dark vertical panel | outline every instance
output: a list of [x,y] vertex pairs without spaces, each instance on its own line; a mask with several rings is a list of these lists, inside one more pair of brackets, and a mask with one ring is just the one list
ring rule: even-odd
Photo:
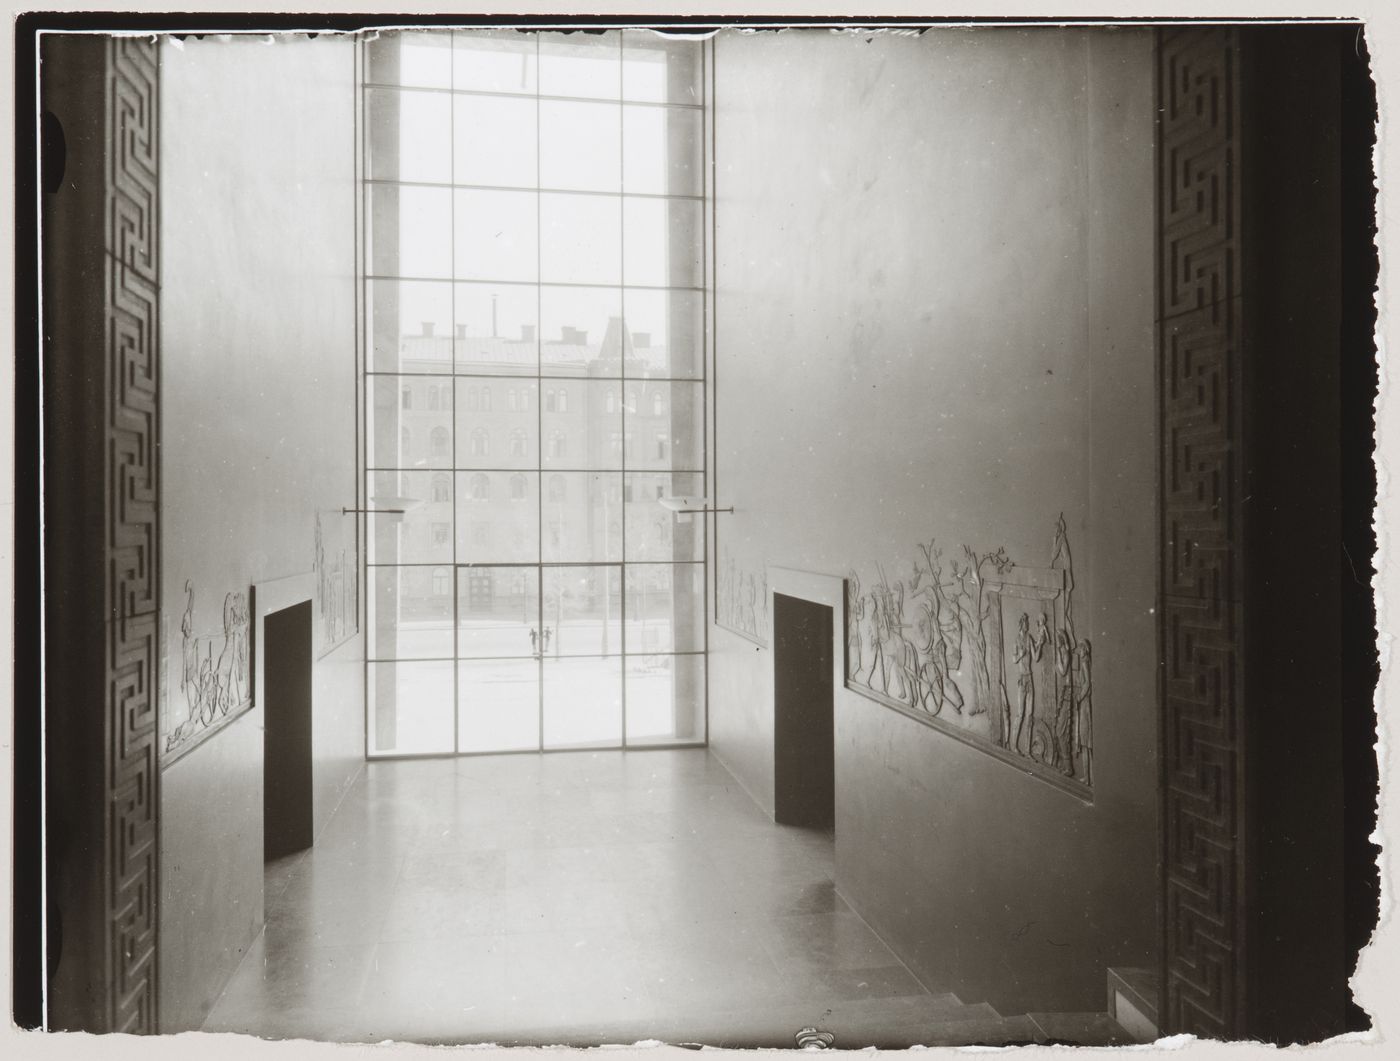
[[1339,43],[1353,38],[1354,28],[1270,27],[1241,30],[1240,169],[1244,211],[1241,263],[1249,290],[1244,301],[1242,496],[1244,597],[1248,611],[1243,662],[1247,799],[1246,863],[1249,883],[1244,974],[1247,1008],[1242,1034],[1281,1043],[1315,1041],[1342,1032],[1345,1008],[1340,593],[1344,561],[1340,537],[1340,256]]
[[833,608],[774,592],[774,725],[775,819],[781,824],[826,828],[835,826],[834,778]]
[[309,600],[266,616],[262,646],[265,697],[264,714],[264,854],[268,861],[310,847],[314,840],[312,732],[313,689],[312,684],[312,606]]
[[[1364,918],[1348,915],[1347,835],[1344,759],[1348,742],[1361,752],[1372,740],[1363,703],[1367,672],[1345,679],[1344,591],[1351,567],[1343,534],[1342,457],[1360,441],[1343,442],[1343,376],[1370,371],[1369,332],[1343,294],[1347,257],[1366,247],[1364,220],[1343,212],[1343,187],[1362,203],[1370,197],[1368,166],[1353,173],[1343,168],[1343,56],[1354,49],[1356,27],[1273,27],[1166,30],[1160,38],[1159,330],[1162,433],[1162,801],[1163,1031],[1288,1043],[1319,1040],[1345,1030],[1349,944],[1364,933]],[[1363,884],[1350,900],[1365,906]]]
[[154,1032],[156,1025],[157,768],[156,747],[158,552],[157,299],[159,268],[157,251],[158,67],[155,45],[147,39],[94,37],[45,39],[43,102],[63,127],[67,151],[62,186],[46,195],[43,209],[45,362],[46,676],[50,933],[57,945],[51,959],[50,1026],[91,1031]]

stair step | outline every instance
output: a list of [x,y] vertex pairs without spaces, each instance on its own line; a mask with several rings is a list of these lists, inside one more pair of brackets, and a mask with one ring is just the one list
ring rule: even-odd
[[1109,968],[1107,981],[1108,997],[1108,1011],[1137,1042],[1154,1042],[1158,1037],[1159,1026],[1157,1018],[1159,991],[1159,978],[1154,970],[1143,968]]
[[999,1016],[987,1003],[967,1004],[951,993],[935,995],[907,995],[879,998],[853,999],[781,1005],[773,1010],[784,1022],[793,1016],[808,1014],[807,1024],[840,1021],[868,1024],[878,1022],[887,1025],[916,1024],[948,1019],[979,1019]]
[[984,1003],[969,1007],[950,994],[935,996],[925,995],[870,999],[822,1001],[800,1004],[786,1004],[769,1008],[698,1015],[689,1025],[696,1030],[686,1038],[717,1045],[791,1046],[797,1030],[813,1026],[836,1035],[836,1046],[854,1048],[872,1045],[894,1045],[908,1038],[902,1030],[945,1023],[993,1019],[997,1013]]
[[1119,1023],[1106,1013],[1031,1013],[1027,1015],[1041,1031],[1044,1039],[1052,1042],[1084,1046],[1106,1046],[1129,1045],[1137,1042]]
[[916,1046],[936,1047],[1029,1045],[1043,1041],[1043,1035],[1027,1015],[1006,1017],[995,1015],[971,1019],[936,1022],[921,1026],[903,1027],[892,1030],[885,1045],[896,1048]]
[[[811,1026],[834,1034],[836,1048],[852,1049],[872,1046],[899,1048],[936,1042],[963,1045],[975,1043],[999,1044],[1009,1041],[1034,1041],[1033,1029],[1019,1017],[1008,1026],[988,1003],[965,1005],[954,994],[926,995],[840,1000],[699,1012],[664,1029],[642,1022],[620,1023],[584,1037],[593,1041],[630,1042],[658,1036],[670,1043],[699,1043],[716,1047],[793,1048],[797,1031]],[[548,1030],[531,1035],[532,1042],[552,1041]],[[559,1031],[572,1031],[574,1041],[580,1041],[578,1028]]]

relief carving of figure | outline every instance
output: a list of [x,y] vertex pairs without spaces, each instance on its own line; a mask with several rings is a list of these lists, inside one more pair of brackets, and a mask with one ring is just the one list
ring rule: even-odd
[[879,691],[886,692],[885,669],[882,646],[884,641],[883,629],[884,622],[881,610],[880,598],[876,590],[872,589],[869,595],[869,611],[867,640],[870,650],[871,658],[866,683],[872,690],[877,689],[876,681],[878,676],[881,683]]
[[1074,723],[1075,757],[1078,763],[1080,779],[1086,784],[1092,784],[1092,761],[1093,753],[1092,730],[1092,650],[1090,640],[1084,639],[1076,646],[1074,656],[1074,676],[1075,708]]
[[766,568],[761,576],[758,599],[759,612],[758,617],[758,623],[755,630],[756,635],[764,639],[768,638],[769,628],[768,604],[769,598],[766,572]]
[[[974,685],[974,701],[973,714],[982,714],[993,700],[991,673],[988,667],[988,650],[986,638],[986,624],[991,615],[991,600],[985,589],[987,576],[992,571],[1000,572],[1010,567],[1011,562],[1003,547],[994,553],[978,554],[964,545],[964,564],[952,564],[953,586],[952,601],[958,612],[965,648],[970,656]],[[1009,727],[1004,725],[1002,731],[1009,739]],[[1009,714],[1009,705],[1003,705],[1005,712]],[[999,689],[1000,694],[1004,701],[1005,691]]]
[[906,660],[904,651],[903,624],[903,585],[897,581],[898,596],[883,579],[871,596],[877,601],[876,615],[877,651],[881,672],[881,691],[902,702],[907,702],[908,696],[905,679]]
[[949,673],[946,636],[938,620],[935,605],[926,601],[921,604],[923,618],[918,625],[922,640],[917,649],[923,658],[917,671],[922,704],[932,715],[939,716],[944,706],[951,705],[958,714],[962,713],[964,702],[960,689]]
[[858,679],[863,665],[861,625],[864,617],[864,602],[861,595],[859,578],[852,570],[847,577],[847,600],[848,604],[847,627],[847,665],[849,677],[853,681]]
[[[1039,618],[1035,635],[1031,635],[1028,614],[1023,611],[1018,621],[1018,629],[1013,651],[1013,661],[1017,666],[1018,715],[1013,745],[1017,752],[1030,757],[1034,739],[1035,709],[1035,682],[1033,665],[1040,660],[1048,636],[1043,613]],[[1022,751],[1022,733],[1026,734],[1026,748]]]
[[224,714],[244,701],[247,695],[247,638],[248,616],[245,597],[242,593],[232,592],[225,596],[223,617],[224,643],[217,666],[217,701],[220,713]]
[[1062,628],[1056,637],[1054,655],[1057,684],[1057,699],[1053,727],[1053,745],[1054,751],[1052,765],[1058,765],[1067,776],[1073,776],[1075,772],[1074,720],[1076,712],[1072,667],[1074,652],[1068,631]]
[[199,663],[198,680],[195,705],[198,721],[206,726],[213,721],[217,707],[216,684],[217,680],[212,655],[212,645],[209,645],[205,654]]
[[185,695],[191,718],[196,714],[193,693],[198,683],[198,651],[193,628],[193,587],[192,580],[186,580],[184,588],[187,596],[187,601],[181,620],[182,647],[181,692]]
[[897,600],[900,621],[895,630],[895,646],[897,653],[898,669],[902,685],[901,699],[906,699],[911,706],[927,708],[927,699],[930,691],[924,675],[924,662],[918,648],[907,632],[911,624],[904,622],[904,607],[903,584],[897,582]]
[[750,634],[757,634],[757,617],[755,607],[757,599],[757,588],[753,574],[747,574],[744,580],[744,588],[743,609],[741,616],[740,628]]

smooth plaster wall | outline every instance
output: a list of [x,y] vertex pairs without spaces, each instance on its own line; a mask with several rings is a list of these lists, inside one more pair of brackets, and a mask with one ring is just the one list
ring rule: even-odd
[[[837,888],[929,986],[1009,1012],[1103,1009],[1106,967],[1153,965],[1156,885],[1155,646],[1156,531],[1153,300],[1153,76],[1151,31],[1042,29],[933,29],[921,36],[839,35],[816,31],[721,36],[716,45],[716,169],[715,496],[736,514],[717,517],[716,547],[750,573],[772,564],[841,576],[856,568],[867,588],[879,562],[891,580],[910,577],[917,544],[936,536],[946,554],[1004,546],[1018,563],[1048,567],[1056,517],[1063,511],[1074,556],[1076,624],[1094,642],[1095,782],[1092,806],[844,687],[836,690]],[[771,814],[773,802],[772,652],[716,626],[709,642],[711,747]]]
[[[348,40],[187,40],[162,45],[162,343],[163,601],[170,659],[167,683],[178,681],[185,580],[193,579],[199,632],[217,632],[223,595],[258,582],[312,571],[316,511],[356,504],[356,413],[353,50]],[[167,1032],[198,1027],[262,925],[263,913],[262,804],[262,711],[256,707],[164,770],[161,808],[161,1026]],[[319,829],[363,763],[363,635],[357,635],[316,662],[313,672],[315,815]]]

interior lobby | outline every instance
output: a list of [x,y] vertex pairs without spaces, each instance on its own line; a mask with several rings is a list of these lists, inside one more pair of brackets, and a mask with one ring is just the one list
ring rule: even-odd
[[39,33],[35,185],[42,450],[40,483],[42,712],[17,712],[16,747],[42,751],[18,771],[45,855],[15,889],[17,1023],[50,1031],[209,1032],[316,1041],[594,1045],[646,1041],[728,1047],[1124,1046],[1174,1034],[1306,1044],[1371,1026],[1347,982],[1377,920],[1374,606],[1370,598],[1374,92],[1355,27],[1198,24],[687,32],[454,28],[278,35]]

